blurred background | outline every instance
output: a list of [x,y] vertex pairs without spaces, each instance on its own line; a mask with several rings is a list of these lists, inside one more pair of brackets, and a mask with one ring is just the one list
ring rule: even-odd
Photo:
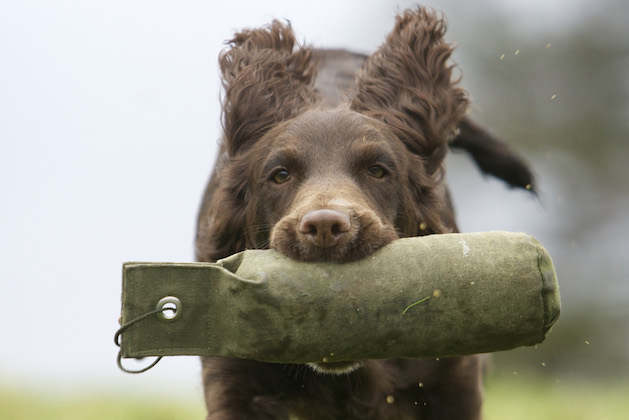
[[[113,338],[120,310],[121,266],[124,261],[192,261],[195,218],[202,191],[214,161],[220,130],[218,54],[235,29],[261,25],[276,17],[289,19],[302,40],[317,47],[343,47],[366,53],[376,49],[392,26],[395,12],[415,4],[409,1],[366,0],[302,2],[293,0],[209,2],[133,1],[81,2],[66,0],[7,0],[0,3],[0,277],[3,321],[0,325],[0,410],[35,404],[30,396],[66,401],[90,395],[165,401],[182,398],[201,411],[200,365],[195,357],[166,358],[154,369],[142,375],[125,375],[116,368]],[[529,232],[544,244],[553,257],[559,279],[563,305],[562,316],[544,344],[494,355],[489,378],[506,378],[488,385],[488,400],[508,382],[517,393],[534,386],[547,391],[564,390],[565,409],[602,388],[601,402],[629,385],[629,218],[628,138],[629,134],[629,3],[622,0],[536,0],[532,1],[482,0],[468,2],[427,0],[422,3],[445,12],[449,24],[446,38],[458,46],[453,58],[462,69],[462,84],[474,99],[470,115],[521,153],[536,171],[540,197],[506,188],[501,182],[481,176],[466,155],[454,154],[448,160],[448,172],[462,231],[504,230]]]

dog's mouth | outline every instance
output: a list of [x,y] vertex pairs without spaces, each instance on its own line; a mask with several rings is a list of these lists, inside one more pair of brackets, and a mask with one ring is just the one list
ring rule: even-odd
[[367,249],[362,249],[365,248],[356,246],[341,248],[333,247],[325,249],[320,249],[309,247],[300,247],[292,250],[288,253],[290,257],[297,260],[307,262],[327,262],[344,263],[356,261],[364,258],[381,246],[371,246]]
[[378,249],[400,237],[393,226],[382,223],[373,212],[366,211],[359,215],[352,212],[345,214],[340,211],[326,209],[309,212],[302,218],[298,218],[290,216],[281,219],[272,230],[270,240],[270,247],[293,259],[308,262],[329,262],[344,263],[356,261],[365,258]]
[[339,375],[348,374],[356,370],[362,366],[362,362],[350,361],[347,362],[342,361],[338,362],[320,362],[308,363],[308,366],[316,372],[319,373],[331,375]]
[[353,242],[341,247],[337,246],[326,248],[319,248],[300,243],[290,247],[281,246],[274,246],[270,247],[293,259],[301,261],[314,263],[319,262],[324,262],[345,263],[354,262],[365,258],[399,237],[394,231],[391,234],[385,237],[378,238],[378,241],[371,241],[360,238]]

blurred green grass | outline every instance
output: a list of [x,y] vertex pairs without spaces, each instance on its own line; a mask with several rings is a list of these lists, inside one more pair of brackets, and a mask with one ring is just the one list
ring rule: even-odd
[[582,378],[576,378],[569,380],[542,379],[519,374],[503,375],[487,378],[485,390],[484,420],[522,420],[526,419],[547,420],[621,420],[626,419],[629,412],[629,381],[621,382],[606,382],[599,380],[588,381]]
[[[551,420],[569,419],[574,420],[620,420],[625,419],[629,410],[629,381],[621,383],[590,382],[582,380],[565,381],[543,380],[523,375],[501,375],[490,377],[487,381],[484,414],[484,420],[518,420],[522,419]],[[0,411],[2,419],[21,420],[41,419],[46,420],[185,420],[204,419],[204,407],[200,401],[160,398],[153,402],[147,397],[124,398],[111,396],[102,397],[91,394],[72,396],[63,396],[45,395],[0,386]]]
[[170,399],[160,396],[153,401],[148,397],[124,397],[108,395],[100,396],[93,392],[83,395],[56,395],[53,391],[49,396],[39,392],[32,392],[0,386],[0,418],[9,420],[31,420],[35,419],[48,420],[183,420],[197,419],[201,420],[205,418],[204,405],[201,401]]

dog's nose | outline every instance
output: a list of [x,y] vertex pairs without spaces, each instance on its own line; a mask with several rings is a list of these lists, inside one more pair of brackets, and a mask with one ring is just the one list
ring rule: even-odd
[[313,242],[315,246],[322,248],[327,248],[337,245],[340,239],[350,231],[351,223],[349,215],[341,211],[328,209],[312,210],[305,214],[302,218],[299,225],[299,232],[307,236]]

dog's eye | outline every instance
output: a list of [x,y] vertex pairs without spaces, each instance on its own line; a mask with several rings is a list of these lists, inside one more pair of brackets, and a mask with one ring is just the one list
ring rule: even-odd
[[291,176],[290,177],[290,173],[286,170],[282,169],[283,170],[279,170],[274,173],[272,178],[275,183],[278,184],[282,184],[289,180]]
[[380,166],[376,165],[370,167],[367,172],[371,176],[375,178],[382,178],[386,173],[385,169]]

